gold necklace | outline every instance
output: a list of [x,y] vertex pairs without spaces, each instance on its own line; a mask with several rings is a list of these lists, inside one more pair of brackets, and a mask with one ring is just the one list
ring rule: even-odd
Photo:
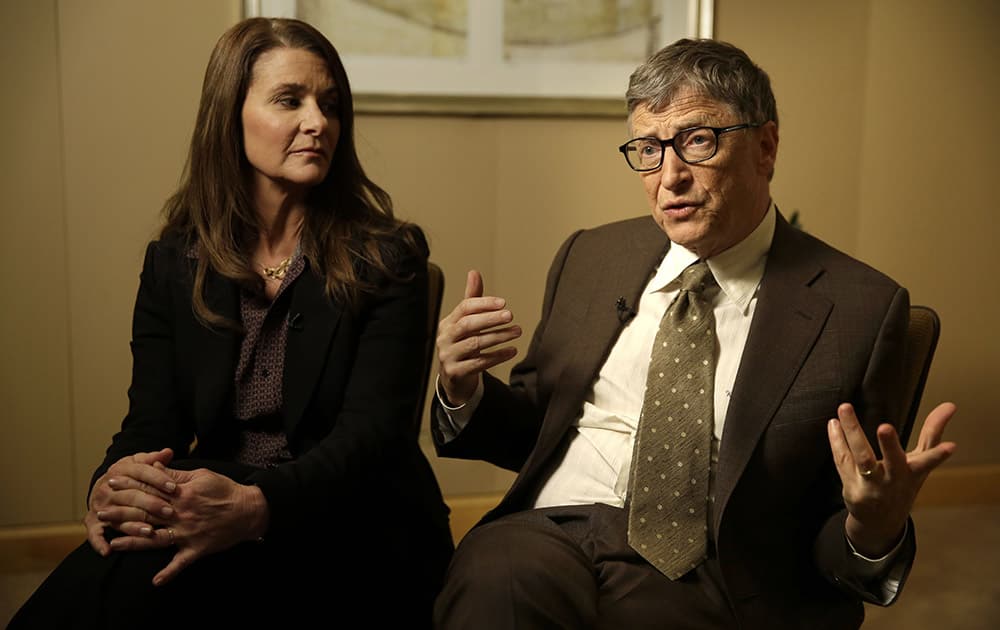
[[268,267],[262,264],[260,265],[264,276],[269,279],[278,280],[282,280],[286,274],[293,256],[289,256],[281,261],[275,267]]

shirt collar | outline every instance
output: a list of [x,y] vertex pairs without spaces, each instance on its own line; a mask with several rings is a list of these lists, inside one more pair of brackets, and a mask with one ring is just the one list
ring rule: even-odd
[[[772,201],[765,215],[759,225],[743,240],[721,253],[706,261],[717,283],[725,295],[745,313],[763,276],[767,255],[772,242],[776,220],[776,210]],[[688,266],[698,260],[697,255],[678,244],[672,243],[647,288],[647,293],[667,290],[672,281]]]

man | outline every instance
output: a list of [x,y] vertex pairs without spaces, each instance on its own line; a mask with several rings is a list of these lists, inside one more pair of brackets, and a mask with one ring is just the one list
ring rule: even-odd
[[914,557],[915,535],[908,514],[922,482],[955,448],[940,439],[955,406],[943,403],[927,417],[915,451],[904,454],[894,428],[907,401],[900,400],[902,349],[908,318],[908,293],[889,278],[789,225],[771,202],[769,187],[778,147],[778,116],[768,77],[740,50],[722,42],[681,40],[655,54],[632,74],[627,96],[632,139],[620,149],[645,186],[653,215],[577,232],[560,249],[549,273],[542,315],[526,356],[505,384],[484,371],[515,355],[505,343],[521,335],[501,297],[484,297],[481,276],[470,271],[464,300],[442,320],[437,340],[440,363],[434,432],[440,455],[483,459],[520,473],[501,503],[466,536],[457,552],[435,610],[442,628],[858,628],[863,620],[862,600],[886,606],[896,599]]

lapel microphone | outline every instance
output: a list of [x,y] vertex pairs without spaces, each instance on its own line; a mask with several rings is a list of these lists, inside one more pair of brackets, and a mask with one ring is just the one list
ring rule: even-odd
[[293,314],[289,314],[287,321],[287,325],[289,329],[298,331],[303,329],[303,318],[301,313],[297,312]]
[[636,315],[636,311],[628,305],[624,296],[619,296],[616,301],[615,305],[619,321],[623,323],[627,322]]

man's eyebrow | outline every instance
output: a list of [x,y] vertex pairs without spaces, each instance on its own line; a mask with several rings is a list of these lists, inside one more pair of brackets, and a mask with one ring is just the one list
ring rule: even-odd
[[633,132],[636,138],[661,138],[667,141],[683,131],[696,128],[710,126],[705,122],[695,122],[685,121],[675,127],[671,125],[671,130],[666,132],[660,133],[659,128],[653,125],[639,129],[635,129]]
[[[670,126],[669,130],[670,138],[683,131],[698,127],[713,126],[711,121],[704,117],[699,116],[680,120]],[[635,137],[660,137],[661,126],[654,124],[648,125],[634,128]]]
[[709,126],[711,126],[711,122],[705,118],[695,118],[693,119],[688,119],[680,121],[676,127],[675,133],[677,133],[694,128]]

